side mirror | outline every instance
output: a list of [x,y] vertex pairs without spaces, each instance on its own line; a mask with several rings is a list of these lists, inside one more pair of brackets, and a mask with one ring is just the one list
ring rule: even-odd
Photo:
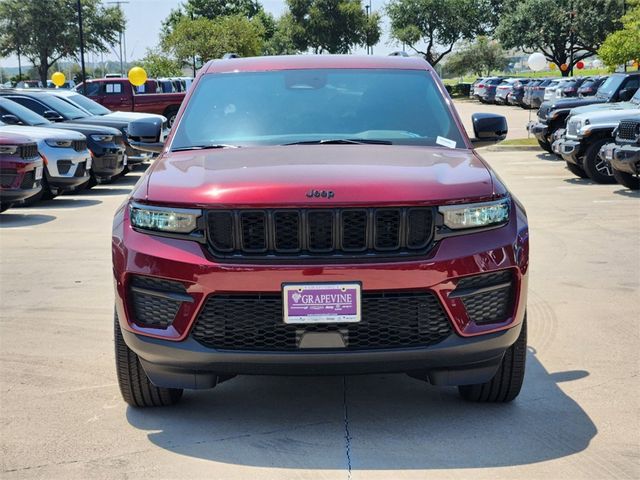
[[159,153],[163,150],[164,144],[162,136],[162,119],[158,117],[151,117],[133,121],[128,124],[127,131],[127,141],[135,149],[148,152]]
[[633,96],[635,92],[635,89],[630,88],[626,88],[619,91],[618,96],[619,101],[626,101],[630,100]]
[[47,110],[45,111],[44,111],[42,116],[47,119],[54,122],[59,122],[64,120],[64,119],[61,115],[56,112],[52,110]]
[[1,121],[9,125],[18,125],[21,123],[19,119],[19,118],[12,114],[5,114],[0,117]]
[[475,113],[472,116],[473,129],[475,138],[470,141],[477,147],[488,145],[498,142],[505,139],[508,132],[507,120],[504,116],[495,114],[485,113]]

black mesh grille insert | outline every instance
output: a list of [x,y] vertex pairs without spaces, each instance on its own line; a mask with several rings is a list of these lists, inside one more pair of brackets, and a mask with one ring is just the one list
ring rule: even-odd
[[619,122],[617,137],[622,140],[635,142],[640,140],[640,121],[630,120],[623,120]]
[[68,173],[69,172],[72,165],[73,164],[71,160],[61,160],[56,163],[56,164],[58,171],[59,174],[64,175]]
[[310,211],[307,213],[308,233],[308,249],[312,252],[329,252],[333,250],[334,246],[334,215],[332,211]]
[[81,162],[77,164],[76,170],[74,176],[77,177],[81,177],[85,176],[86,170],[86,166],[85,162]]
[[25,173],[21,182],[20,188],[23,189],[30,189],[34,188],[35,180],[35,171],[31,170],[31,171]]
[[344,338],[347,350],[375,349],[426,346],[436,344],[451,334],[451,326],[437,298],[431,293],[362,293],[362,321],[356,324],[290,325],[283,323],[281,295],[211,295],[196,321],[191,334],[195,340],[208,347],[226,350],[287,351],[297,350],[299,338],[306,332],[340,332]]
[[4,188],[12,187],[14,182],[16,181],[17,175],[17,169],[3,168],[0,171],[0,183]]
[[[512,313],[514,292],[513,275],[511,270],[473,276],[461,279],[453,293],[470,293],[460,296],[470,320],[478,324],[500,323],[506,320]],[[474,289],[485,289],[474,293]],[[490,288],[499,286],[501,288]]]
[[266,250],[266,216],[264,211],[247,211],[240,214],[242,237],[242,246],[245,251],[250,252],[261,252]]
[[157,292],[164,292],[185,294],[186,290],[183,284],[173,281],[135,275],[132,278],[130,283],[130,299],[136,323],[145,327],[159,328],[166,329],[173,321],[182,303],[171,299],[135,290],[131,287],[136,287]]
[[431,207],[409,208],[410,207],[394,208],[298,209],[250,210],[212,210],[208,212],[208,238],[210,249],[214,255],[231,258],[274,256],[299,258],[301,256],[322,258],[328,256],[369,257],[377,254],[390,255],[424,254],[433,240],[434,222],[434,212]]
[[38,151],[37,144],[24,144],[26,145],[21,145],[19,148],[19,154],[21,158],[26,159],[32,158],[38,156]]
[[393,250],[399,248],[400,244],[400,232],[401,218],[402,212],[398,209],[382,209],[375,212],[375,248],[381,250]]
[[87,144],[86,140],[74,140],[72,145],[74,150],[77,151],[82,151],[86,149],[87,148]]

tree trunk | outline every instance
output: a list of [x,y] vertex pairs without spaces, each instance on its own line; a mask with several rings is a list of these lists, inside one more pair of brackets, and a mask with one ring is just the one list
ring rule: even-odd
[[39,61],[40,63],[37,68],[43,87],[46,87],[48,75],[49,66],[48,61],[48,57],[45,55],[40,55]]

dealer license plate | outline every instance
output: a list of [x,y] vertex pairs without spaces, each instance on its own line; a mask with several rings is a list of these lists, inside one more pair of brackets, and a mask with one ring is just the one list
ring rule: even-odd
[[361,283],[350,282],[346,283],[291,284],[283,284],[284,322],[288,324],[351,323],[355,323],[361,320]]

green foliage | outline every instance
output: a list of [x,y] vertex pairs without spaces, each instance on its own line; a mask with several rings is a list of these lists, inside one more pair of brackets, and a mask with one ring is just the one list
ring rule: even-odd
[[187,0],[185,4],[173,9],[163,23],[163,37],[168,35],[175,27],[179,21],[186,17],[191,19],[206,18],[212,20],[227,16],[241,16],[250,19],[261,14],[265,14],[263,7],[257,0]]
[[624,64],[631,60],[640,61],[640,0],[628,0],[628,10],[626,15],[621,18],[623,28],[607,36],[604,42],[598,51],[598,55],[609,68],[613,70],[619,65]]
[[220,58],[226,53],[232,52],[244,56],[255,56],[261,53],[263,45],[264,27],[261,21],[256,19],[250,20],[241,16],[227,16],[213,20],[203,17],[192,20],[186,17],[180,20],[172,31],[163,41],[163,46],[165,50],[172,53],[179,61],[186,62],[196,57],[203,63],[214,58]]
[[484,36],[480,36],[473,42],[468,42],[458,51],[452,54],[447,60],[444,66],[445,71],[444,75],[456,75],[461,76],[471,72],[479,76],[485,73],[488,75],[493,71],[505,69],[508,64],[508,59],[505,52],[497,41],[488,38]]
[[264,42],[262,55],[286,55],[299,53],[299,50],[294,43],[292,37],[293,26],[291,17],[288,15],[284,15],[276,21],[272,35],[266,35],[268,39]]
[[[555,63],[559,68],[564,62],[571,67],[571,57],[573,53],[573,65],[579,61],[595,54],[607,35],[619,26],[617,19],[621,14],[622,2],[617,0],[511,0],[510,8],[505,8],[502,18],[495,33],[505,48],[519,48],[529,53],[539,51],[544,54],[549,61]],[[569,69],[562,74],[568,75]]]
[[392,0],[387,6],[387,11],[391,24],[391,34],[392,38],[408,46],[413,50],[421,55],[432,65],[436,65],[445,56],[451,52],[456,42],[462,39],[469,39],[482,32],[487,28],[486,13],[483,9],[486,5],[486,1],[474,0]]
[[181,76],[182,72],[180,62],[169,58],[167,54],[158,49],[147,49],[145,56],[142,60],[142,66],[145,70],[148,76],[152,78],[164,77]]
[[[0,57],[18,53],[26,57],[37,67],[40,80],[46,82],[49,69],[57,60],[66,57],[77,58],[79,53],[79,42],[78,19],[75,0],[1,0],[0,5]],[[104,7],[99,0],[82,0],[85,50],[96,52],[108,52],[108,46],[114,44],[118,38],[118,33],[124,29],[125,22],[118,7]]]
[[380,27],[380,16],[376,13],[367,16],[361,0],[286,0],[290,11],[285,20],[289,25],[289,32],[292,43],[300,51],[312,50],[316,53],[349,53],[354,46],[375,45],[379,40],[381,32]]

